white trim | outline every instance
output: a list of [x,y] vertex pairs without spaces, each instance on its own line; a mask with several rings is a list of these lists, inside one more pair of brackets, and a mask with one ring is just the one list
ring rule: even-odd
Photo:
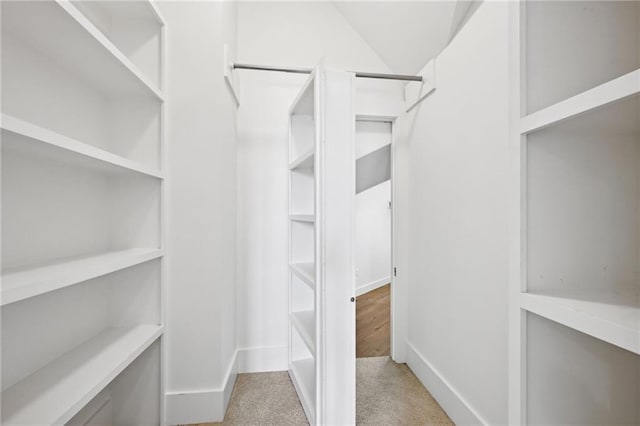
[[206,389],[165,392],[166,424],[171,425],[201,423],[223,421],[237,376],[237,368],[238,350],[236,350],[227,369],[224,381],[224,385],[217,389]]
[[411,343],[407,343],[407,364],[416,376],[429,391],[434,398],[455,424],[465,425],[488,424],[470,405],[432,365],[415,349]]
[[391,276],[387,276],[382,278],[368,283],[362,286],[356,288],[356,295],[357,297],[367,293],[383,286],[387,284],[390,284],[391,280]]
[[288,346],[279,346],[277,347],[258,347],[238,349],[237,373],[244,373],[269,372],[276,371],[286,371],[288,368]]
[[510,175],[508,180],[510,184],[509,193],[509,251],[508,274],[509,278],[508,293],[508,423],[514,426],[526,424],[526,354],[527,329],[526,320],[527,316],[520,308],[520,293],[526,290],[526,278],[527,240],[526,223],[527,219],[526,190],[526,136],[520,133],[521,118],[525,112],[526,90],[523,84],[526,80],[526,2],[511,2],[508,8],[509,22],[508,26],[509,38],[509,102],[510,106],[509,129],[509,161]]

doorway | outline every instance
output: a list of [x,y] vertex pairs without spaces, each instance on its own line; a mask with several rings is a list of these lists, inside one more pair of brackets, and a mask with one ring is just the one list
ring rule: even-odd
[[392,161],[391,150],[393,137],[392,122],[383,120],[359,119],[356,123],[355,149],[356,157],[355,244],[356,288],[356,358],[391,356],[391,322],[392,250]]

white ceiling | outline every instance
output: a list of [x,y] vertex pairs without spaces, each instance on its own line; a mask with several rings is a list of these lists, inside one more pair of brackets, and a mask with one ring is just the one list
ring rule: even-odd
[[334,1],[334,5],[354,29],[358,32],[394,73],[415,74],[432,58],[442,51],[457,32],[462,23],[466,21],[471,10],[472,0],[428,1]]

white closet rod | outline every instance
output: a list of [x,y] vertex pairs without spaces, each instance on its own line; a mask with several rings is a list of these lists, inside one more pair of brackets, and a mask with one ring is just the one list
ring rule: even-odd
[[[233,63],[231,66],[232,69],[243,69],[247,70],[270,71],[304,74],[311,74],[312,70],[311,68],[289,68],[270,66]],[[356,77],[363,78],[384,79],[391,80],[414,81],[422,82],[423,78],[420,76],[396,74],[386,74],[362,72],[354,72]]]

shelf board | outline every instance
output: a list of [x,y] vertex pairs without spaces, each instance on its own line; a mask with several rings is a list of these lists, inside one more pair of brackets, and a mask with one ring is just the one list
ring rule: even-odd
[[309,358],[307,359],[293,361],[290,366],[290,376],[299,396],[301,396],[301,402],[308,420],[310,424],[314,424],[315,402],[315,362],[313,358]]
[[2,271],[2,283],[0,305],[2,306],[63,288],[126,268],[160,257],[164,254],[161,249],[145,248],[136,248],[125,250],[115,251],[97,255],[73,258],[47,265],[41,265],[25,268],[15,268]]
[[291,109],[290,107],[289,115],[313,115],[315,107],[314,103],[315,95],[315,69],[306,81],[293,103]]
[[118,95],[136,95],[149,96],[163,102],[163,94],[150,83],[132,62],[68,0],[57,0],[49,2],[3,2],[2,19],[3,34],[10,34],[41,52],[46,52],[48,57],[63,65],[81,79],[88,82],[109,96]]
[[558,103],[526,116],[521,119],[521,134],[525,134],[533,132],[558,123],[576,116],[605,106],[612,103],[620,101],[640,93],[640,70],[634,71]]
[[[106,12],[109,17],[112,21],[122,21],[127,20],[133,23],[137,21],[150,21],[160,26],[164,26],[164,20],[153,1],[149,0],[135,0],[133,1],[101,1],[99,4],[100,9]],[[71,0],[77,8],[79,3],[81,7],[83,0]]]
[[49,424],[63,424],[67,422],[117,376],[162,334],[163,327],[155,325],[145,325],[129,328],[118,328],[110,329],[73,349],[33,374],[2,392],[2,424],[42,425]]
[[314,166],[315,147],[312,147],[289,164],[289,169],[292,170],[305,169],[309,169],[313,170]]
[[291,313],[291,319],[292,323],[312,355],[315,354],[315,343],[314,338],[315,332],[315,315],[314,311],[300,311]]
[[150,168],[140,164],[91,145],[81,142],[6,114],[2,114],[0,121],[2,133],[3,150],[7,149],[53,159],[69,165],[110,173],[133,172],[159,179],[163,179],[163,175],[159,170]]
[[521,294],[520,299],[521,308],[533,313],[637,354],[640,354],[640,293],[634,289],[621,291],[591,290],[582,291],[578,290],[560,290]]
[[314,223],[315,221],[315,215],[311,214],[291,214],[289,217],[291,221],[303,222]]
[[313,290],[315,286],[315,267],[314,263],[296,263],[290,265],[292,271],[306,284]]

